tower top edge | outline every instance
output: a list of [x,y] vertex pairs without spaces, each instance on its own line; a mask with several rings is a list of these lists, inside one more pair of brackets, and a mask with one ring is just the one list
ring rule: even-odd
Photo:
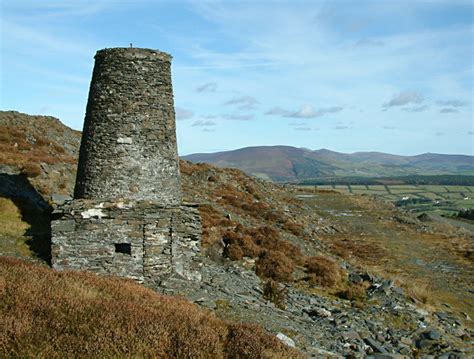
[[112,56],[115,57],[119,57],[133,59],[147,58],[148,59],[156,59],[171,62],[172,56],[169,54],[160,50],[144,48],[124,47],[120,47],[116,48],[105,48],[97,51],[95,57],[96,58]]

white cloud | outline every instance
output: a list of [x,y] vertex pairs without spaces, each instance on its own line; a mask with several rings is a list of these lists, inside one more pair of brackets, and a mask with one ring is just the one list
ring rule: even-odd
[[425,111],[429,109],[429,106],[427,105],[422,105],[424,106],[420,106],[410,107],[402,108],[403,111],[408,112],[416,113],[417,112],[421,112]]
[[252,120],[254,119],[254,115],[240,114],[225,114],[227,115],[223,115],[222,117],[229,120],[246,121]]
[[423,96],[418,93],[414,91],[405,91],[393,96],[391,100],[383,105],[385,108],[402,106],[410,104],[418,104],[423,102],[424,100]]
[[269,115],[275,115],[287,118],[291,118],[308,119],[312,118],[321,117],[327,114],[339,112],[343,110],[343,107],[339,106],[328,107],[315,110],[311,105],[303,105],[299,110],[295,111],[286,110],[279,107],[275,107],[271,109],[264,114]]
[[214,121],[209,121],[211,120],[206,121],[200,120],[196,120],[198,121],[193,122],[192,127],[213,127],[217,125]]
[[457,109],[451,108],[443,108],[439,111],[442,115],[443,114],[458,113],[459,111]]
[[235,97],[225,102],[224,105],[234,105],[238,108],[242,110],[250,110],[255,108],[259,102],[258,100],[251,96],[243,96],[239,97]]
[[459,100],[440,100],[435,103],[441,106],[459,107],[463,107],[467,105],[467,102]]
[[291,111],[286,110],[281,108],[281,107],[276,106],[266,112],[265,111],[265,115],[270,115],[285,116],[291,114]]

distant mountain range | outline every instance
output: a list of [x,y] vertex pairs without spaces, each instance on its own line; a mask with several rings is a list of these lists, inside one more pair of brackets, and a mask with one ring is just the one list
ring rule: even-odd
[[357,152],[349,154],[336,152],[325,149],[313,150],[288,146],[257,146],[222,152],[212,153],[201,153],[184,156],[181,158],[194,162],[203,162],[212,164],[222,167],[231,167],[240,169],[251,175],[279,182],[297,181],[314,178],[355,176],[360,177],[389,177],[413,175],[474,175],[474,156],[464,155],[452,155],[428,153],[412,156],[402,156],[376,152]]

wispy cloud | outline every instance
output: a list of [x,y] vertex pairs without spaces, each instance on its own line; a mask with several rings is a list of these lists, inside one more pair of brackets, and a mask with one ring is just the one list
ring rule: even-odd
[[309,127],[295,127],[294,130],[299,131],[303,131],[308,132],[306,131],[311,131],[311,128]]
[[178,121],[183,120],[189,119],[193,117],[194,116],[194,112],[190,110],[180,107],[176,107],[175,110],[176,114],[176,118]]
[[31,47],[34,51],[43,52],[65,53],[70,54],[86,56],[93,54],[96,48],[94,45],[86,44],[80,39],[71,39],[49,31],[41,27],[35,26],[26,26],[18,23],[3,19],[2,28],[4,42],[3,46],[18,47]]
[[402,110],[406,112],[410,112],[414,113],[421,112],[425,111],[429,109],[429,106],[427,105],[422,105],[424,106],[420,106],[410,107],[402,108]]
[[383,105],[384,108],[403,106],[410,104],[417,104],[421,103],[425,100],[424,99],[422,95],[414,91],[405,91],[393,96],[391,100]]
[[286,110],[281,108],[281,107],[276,106],[266,112],[265,111],[265,115],[272,115],[281,116],[285,117],[286,115],[291,114],[291,111]]
[[439,105],[441,106],[458,107],[463,107],[467,105],[467,102],[459,100],[440,100],[435,102]]
[[305,122],[293,122],[289,123],[290,126],[297,127],[306,127],[307,125],[307,123]]
[[235,97],[225,102],[224,105],[232,105],[242,110],[248,110],[255,109],[255,108],[259,103],[260,102],[253,97],[251,96],[242,96],[240,97]]
[[217,125],[214,121],[209,120],[205,121],[201,120],[196,120],[198,121],[193,122],[192,127],[213,127]]
[[248,114],[226,114],[222,116],[225,119],[229,120],[244,121],[254,120],[254,115]]
[[[26,19],[31,17],[38,21],[40,18],[44,20],[49,19],[69,17],[79,17],[88,16],[102,12],[112,5],[111,2],[106,0],[94,0],[68,1],[45,0],[41,1],[17,1],[12,4],[9,4],[9,9],[21,14],[21,17]],[[117,1],[112,6],[117,6]]]
[[216,92],[217,88],[217,84],[214,82],[210,82],[201,85],[196,88],[196,91],[200,93],[205,92]]
[[316,109],[309,105],[303,105],[299,110],[295,111],[286,110],[279,107],[275,107],[266,112],[265,115],[274,115],[289,118],[309,119],[312,118],[321,117],[327,114],[339,112],[343,110],[344,107],[338,106]]
[[340,125],[336,126],[332,129],[337,130],[345,130],[351,128],[348,126],[343,125]]
[[459,111],[457,109],[451,108],[443,108],[439,111],[442,115],[443,114],[458,113]]

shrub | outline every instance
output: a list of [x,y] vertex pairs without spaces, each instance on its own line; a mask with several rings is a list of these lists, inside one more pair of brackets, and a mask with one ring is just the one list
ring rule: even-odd
[[350,284],[346,289],[341,291],[337,293],[337,296],[344,299],[354,301],[362,301],[366,299],[367,297],[366,289],[363,283],[358,283],[356,284]]
[[235,359],[242,358],[257,359],[264,358],[281,359],[286,358],[299,359],[306,358],[303,355],[284,345],[274,336],[268,336],[262,328],[253,324],[233,324],[229,326],[229,333],[227,338],[226,357]]
[[203,227],[206,228],[212,227],[217,225],[222,220],[223,216],[220,212],[215,209],[212,205],[208,204],[204,204],[199,206],[199,211],[201,216],[202,222]]
[[327,287],[334,287],[340,285],[345,280],[346,274],[342,268],[333,260],[329,258],[322,256],[314,256],[306,259],[305,267],[308,274],[309,282],[313,285],[317,285]]
[[211,167],[210,165],[202,163],[196,164],[193,163],[188,161],[182,160],[179,161],[180,169],[181,174],[190,176],[196,173],[203,172],[204,172],[210,169]]
[[253,195],[255,193],[255,189],[250,183],[246,183],[248,184],[245,184],[245,189],[248,193]]
[[401,285],[405,290],[408,296],[414,300],[422,303],[427,304],[433,301],[434,296],[432,287],[431,283],[426,282],[421,280],[413,281],[409,279],[405,279],[407,280],[402,280]]
[[286,287],[282,286],[277,282],[271,280],[266,281],[263,287],[263,295],[265,299],[269,300],[276,305],[279,309],[286,309],[286,301],[288,292]]
[[209,181],[207,182],[218,182],[218,180],[216,176],[212,175],[210,175],[207,180]]
[[38,136],[37,134],[35,145],[38,146],[42,147],[50,145],[50,141],[44,137],[42,136]]
[[246,231],[253,239],[256,244],[261,247],[265,249],[281,252],[287,256],[293,258],[297,261],[301,256],[301,252],[299,248],[288,241],[281,239],[279,232],[275,229],[271,227],[267,226],[260,226]]
[[[241,226],[237,226],[235,230],[231,231],[226,231],[223,237],[223,241],[225,245],[224,252],[224,256],[229,257],[231,260],[233,256],[236,260],[240,259],[244,256],[254,258],[258,256],[260,252],[259,248],[254,242],[251,236],[239,232]],[[236,249],[239,247],[240,251]]]
[[292,281],[292,274],[294,270],[294,265],[293,261],[284,254],[280,252],[271,250],[266,250],[261,254],[256,262],[256,274],[261,277],[265,278],[269,278],[278,281],[283,282],[287,282]]
[[243,250],[242,249],[239,245],[235,244],[229,244],[225,249],[225,256],[234,261],[240,260],[243,258],[244,254]]
[[30,178],[33,178],[39,176],[42,172],[41,168],[38,164],[34,163],[27,163],[22,166],[21,171],[22,174]]
[[386,250],[382,248],[375,243],[356,241],[348,239],[344,239],[340,240],[336,240],[332,243],[331,248],[333,253],[345,259],[348,259],[352,257],[368,261],[377,261],[381,258],[385,257],[387,254]]
[[288,220],[283,224],[282,228],[284,229],[284,230],[289,232],[298,237],[302,237],[304,235],[304,231],[303,227],[299,224],[295,223],[294,221]]

